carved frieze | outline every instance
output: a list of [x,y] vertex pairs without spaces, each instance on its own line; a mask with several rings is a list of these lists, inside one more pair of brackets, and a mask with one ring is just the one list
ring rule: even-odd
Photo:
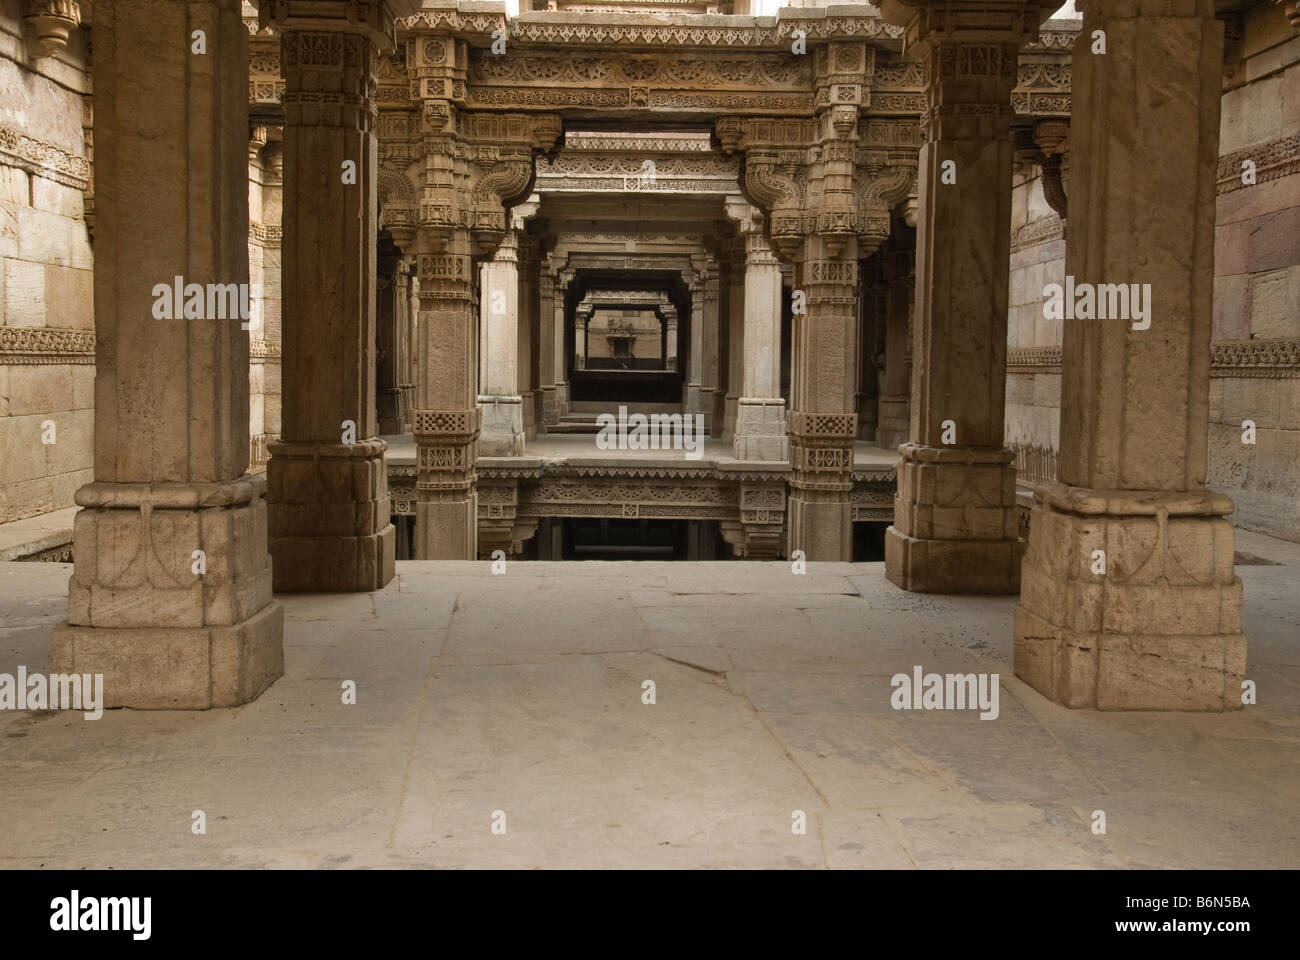
[[43,327],[22,327],[0,326],[0,365],[9,364],[93,364],[95,360],[95,333],[91,330]]

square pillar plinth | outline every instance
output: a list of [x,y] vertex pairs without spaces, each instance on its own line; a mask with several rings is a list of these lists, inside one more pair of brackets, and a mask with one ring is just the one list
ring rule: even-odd
[[275,592],[362,592],[380,589],[395,576],[395,531],[391,523],[384,455],[387,445],[383,440],[371,439],[349,444],[271,442],[267,474],[271,510],[270,540]]
[[891,581],[908,591],[967,594],[1013,594],[1018,591],[1022,545],[1019,541],[1013,452],[1005,449],[958,447],[932,447],[904,443],[900,448],[894,524],[885,532],[886,574]]
[[482,427],[478,450],[479,456],[495,456],[512,457],[521,456],[524,452],[526,440],[525,428],[526,418],[524,398],[520,396],[483,395],[478,397]]
[[1241,581],[1234,574],[1234,532],[1225,515],[1232,510],[1229,498],[1210,493],[1149,493],[1087,490],[1051,483],[1036,490],[1015,624],[1014,673],[1048,698],[1069,707],[1108,710],[1183,710],[1220,711],[1240,708],[1246,658],[1246,640],[1240,631]]
[[786,413],[784,398],[758,398],[740,397],[737,402],[735,418],[735,433],[732,445],[735,458],[743,460],[787,461],[789,457],[789,446],[786,429]]
[[52,630],[51,673],[103,674],[105,706],[144,709],[201,709],[236,706],[254,699],[283,674],[283,607],[272,599],[271,564],[266,548],[265,480],[250,475],[231,482],[137,484],[96,482],[79,489],[76,500],[82,507],[74,521],[75,570],[69,582],[68,618]]

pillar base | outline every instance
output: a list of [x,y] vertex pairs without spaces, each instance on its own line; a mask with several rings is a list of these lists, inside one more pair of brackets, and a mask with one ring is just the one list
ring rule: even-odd
[[278,592],[368,592],[380,589],[392,580],[395,574],[396,531],[390,522],[382,531],[363,537],[279,537],[271,541],[270,548],[273,560],[274,590]]
[[267,471],[270,530],[269,547],[273,562],[273,584],[276,592],[362,592],[380,589],[395,576],[395,531],[392,525],[384,458],[387,443],[376,438],[349,443],[273,441]]
[[1091,490],[1047,483],[1036,490],[1020,600],[1015,613],[1015,674],[1048,698],[1069,707],[1108,710],[1163,710],[1220,711],[1240,708],[1247,643],[1240,630],[1242,587],[1233,570],[1234,531],[1225,517],[1233,509],[1229,498],[1206,492],[1171,493]]
[[980,540],[924,539],[910,537],[891,524],[885,534],[886,576],[890,581],[908,591],[928,593],[1005,595],[1018,593],[1023,544],[1016,540]]
[[789,445],[786,428],[786,413],[784,398],[752,398],[742,397],[737,399],[733,452],[737,459],[748,460],[789,461]]
[[559,412],[557,402],[557,391],[554,385],[542,387],[542,403],[543,415],[542,420],[545,425],[556,425],[559,421]]
[[942,593],[1013,594],[1019,590],[1021,551],[1012,450],[994,447],[932,446],[910,443],[900,445],[895,521],[886,534],[886,575],[891,581],[909,591]]
[[274,601],[246,620],[230,626],[193,628],[72,626],[65,621],[53,627],[51,673],[103,674],[104,707],[115,708],[196,710],[236,706],[253,700],[283,674],[283,606]]
[[525,444],[525,405],[523,396],[484,395],[478,397],[479,408],[482,412],[482,431],[479,438],[478,456],[522,456]]

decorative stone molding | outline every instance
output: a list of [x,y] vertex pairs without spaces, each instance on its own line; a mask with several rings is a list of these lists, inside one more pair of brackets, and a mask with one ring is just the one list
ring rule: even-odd
[[281,360],[281,342],[277,340],[250,339],[250,360]]
[[282,227],[276,224],[266,225],[250,220],[249,227],[249,242],[261,246],[277,247],[282,245]]
[[894,518],[895,489],[892,479],[888,484],[856,485],[850,495],[853,522],[892,522]]
[[1222,195],[1245,187],[1241,179],[1243,161],[1250,160],[1255,163],[1255,183],[1261,183],[1300,173],[1300,135],[1293,134],[1279,137],[1220,157],[1217,172],[1217,194]]
[[91,330],[39,327],[5,327],[0,327],[0,364],[95,364],[95,334]]
[[1212,359],[1211,376],[1222,378],[1248,377],[1255,378],[1290,378],[1300,376],[1300,339],[1257,339],[1251,340],[1219,341],[1212,344]]
[[1047,216],[1030,222],[1014,231],[1011,241],[1010,248],[1011,253],[1015,253],[1023,249],[1031,247],[1060,238],[1064,236],[1064,221],[1058,217]]
[[0,163],[18,168],[30,173],[83,191],[89,187],[90,175],[90,164],[86,159],[54,145],[28,136],[17,129],[0,124]]
[[[1287,378],[1300,376],[1300,339],[1277,338],[1248,340],[1218,341],[1213,344],[1211,376],[1218,378]],[[1062,369],[1062,349],[1058,346],[1027,348],[1010,348],[1007,353],[1007,374],[1060,374]]]
[[[734,26],[706,25],[696,26],[667,22],[648,16],[622,16],[619,23],[597,22],[582,15],[560,16],[551,14],[543,20],[521,17],[509,21],[510,38],[545,43],[581,43],[638,47],[690,47],[782,49],[789,51],[796,30],[803,30],[809,42],[831,40],[898,39],[903,29],[884,22],[876,11],[865,8],[861,15],[831,14],[827,11],[810,8],[793,17],[780,10],[773,25],[765,18],[754,18],[754,22]],[[489,34],[492,28],[486,25],[490,15],[465,15],[455,11],[426,11],[404,22],[408,27],[420,21],[432,26],[465,22]],[[493,25],[506,26],[499,19]]]
[[1007,351],[1007,374],[1061,374],[1061,347],[1057,346],[1050,347],[1012,348]]

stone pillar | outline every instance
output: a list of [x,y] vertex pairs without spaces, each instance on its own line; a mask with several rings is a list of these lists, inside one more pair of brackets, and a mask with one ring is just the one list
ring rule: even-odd
[[1218,710],[1240,708],[1247,646],[1240,627],[1242,586],[1233,569],[1232,501],[1205,489],[1216,193],[1223,30],[1210,0],[1174,8],[1153,1],[1086,0],[1082,38],[1104,29],[1108,54],[1094,57],[1082,41],[1075,49],[1073,68],[1075,96],[1070,149],[1075,158],[1067,233],[1067,274],[1080,284],[1138,284],[1146,310],[1145,320],[1134,310],[1112,319],[1064,319],[1061,443],[1057,482],[1040,485],[1035,493],[1020,601],[1015,614],[1015,674],[1049,698],[1072,708]]
[[876,446],[891,450],[908,441],[910,396],[909,314],[914,284],[913,256],[903,243],[891,241],[889,247],[881,252],[887,286],[883,364],[880,380],[879,415],[875,439]]
[[1018,589],[1020,552],[1013,453],[1005,448],[1003,431],[1013,142],[1010,127],[1019,45],[1036,36],[1038,9],[1013,3],[961,4],[964,16],[945,15],[943,5],[910,7],[888,0],[883,16],[896,22],[901,7],[909,45],[922,60],[927,106],[922,118],[916,284],[917,334],[913,361],[910,442],[901,445],[895,519],[886,536],[886,572],[891,581],[911,591],[956,593],[1014,593]]
[[661,308],[664,313],[665,335],[665,369],[669,371],[676,371],[678,362],[677,352],[678,334],[678,316],[675,306],[669,304]]
[[567,380],[568,360],[568,348],[566,330],[566,312],[565,308],[567,287],[572,278],[572,273],[556,273],[553,294],[553,330],[554,346],[553,350],[555,395],[555,423],[569,412],[569,385]]
[[704,384],[704,374],[706,347],[705,295],[705,279],[703,265],[696,265],[696,279],[689,287],[691,295],[690,342],[684,400],[684,413],[689,415],[703,414],[706,432],[708,428],[709,419]]
[[588,329],[594,306],[590,304],[580,304],[577,308],[575,314],[575,340],[576,346],[575,369],[580,370],[585,369],[588,344]]
[[808,560],[848,562],[852,556],[851,506],[853,446],[856,436],[856,414],[854,410],[858,271],[856,249],[845,251],[820,235],[809,235],[804,241],[797,282],[806,299],[806,313],[794,315],[792,332],[795,363],[793,407],[787,418],[792,468],[789,507],[789,550],[802,550]]
[[754,216],[742,226],[745,245],[745,265],[743,307],[743,365],[733,450],[737,460],[789,460],[789,450],[786,432],[786,405],[781,393],[781,327],[782,285],[780,265],[763,232],[761,216]]
[[417,447],[416,559],[477,559],[477,502],[474,471],[481,416],[476,402],[478,371],[477,317],[470,280],[472,267],[468,232],[456,229],[446,240],[431,238],[429,229],[421,227],[418,277],[420,302],[415,411],[413,417],[413,432]]
[[705,413],[705,428],[710,436],[719,437],[721,428],[719,413],[721,406],[721,394],[718,388],[720,368],[720,282],[718,261],[710,255],[704,276],[703,289],[704,298],[703,307],[704,326],[703,335],[704,352],[702,374],[701,403]]
[[384,460],[387,444],[378,438],[376,408],[377,141],[374,130],[377,56],[381,47],[392,47],[392,8],[380,3],[340,17],[337,4],[262,4],[261,21],[281,32],[281,69],[285,79],[283,262],[283,427],[281,440],[271,444],[268,470],[271,550],[277,591],[375,591],[394,576],[395,545]]
[[525,443],[523,405],[520,389],[518,341],[520,336],[518,249],[518,230],[509,230],[492,259],[480,266],[480,321],[482,374],[477,398],[482,417],[482,431],[479,442],[479,454],[483,456],[522,456]]
[[[558,425],[559,415],[556,392],[556,333],[554,321],[555,309],[555,277],[548,261],[542,264],[538,272],[539,322],[538,326],[540,338],[539,363],[539,373],[544,425]],[[559,346],[562,351],[562,339]]]
[[408,433],[411,429],[411,413],[414,406],[414,383],[412,354],[415,341],[415,316],[417,312],[412,302],[418,303],[414,296],[412,275],[414,264],[410,258],[402,258],[394,278],[397,309],[397,360],[399,399],[401,422],[399,433]]
[[536,439],[542,419],[543,398],[538,375],[540,352],[538,321],[538,242],[535,236],[521,231],[519,257],[519,286],[518,295],[519,309],[518,364],[520,393],[523,398],[524,426],[525,442]]
[[[249,449],[249,333],[237,312],[208,314],[215,297],[205,296],[203,317],[186,316],[183,304],[171,303],[173,319],[159,319],[155,312],[181,276],[184,284],[248,284],[247,36],[236,0],[178,3],[161,0],[100,0],[94,5],[97,216],[94,308],[97,340],[93,482],[78,490],[67,619],[52,631],[51,672],[104,674],[104,706],[149,709],[202,709],[233,706],[253,699],[283,673],[283,610],[272,598],[271,561],[266,548],[265,480],[246,474]],[[205,31],[208,55],[189,54],[193,30]]]
[[400,434],[402,430],[401,391],[398,385],[398,327],[400,306],[398,296],[397,274],[400,268],[400,253],[389,235],[380,238],[377,256],[377,346],[376,351],[377,383],[377,429],[380,435]]
[[726,390],[724,400],[724,419],[721,438],[729,447],[734,446],[736,431],[737,403],[742,393],[745,363],[744,353],[745,299],[745,253],[746,241],[743,235],[727,241],[726,266],[727,313],[723,319],[727,328],[726,351],[723,366],[726,372]]

